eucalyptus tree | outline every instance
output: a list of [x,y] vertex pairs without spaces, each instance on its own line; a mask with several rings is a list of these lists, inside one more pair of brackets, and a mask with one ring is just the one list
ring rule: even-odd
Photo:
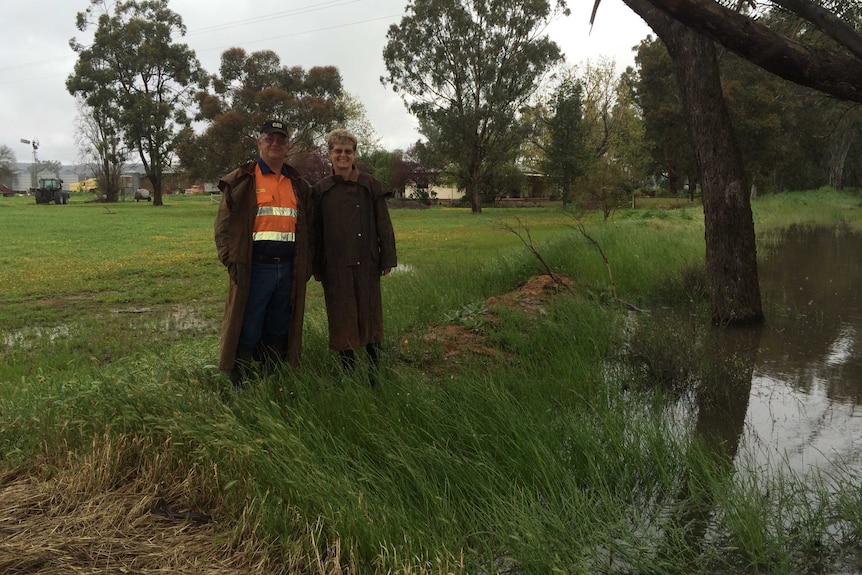
[[364,110],[360,103],[343,90],[342,79],[337,68],[330,66],[305,69],[298,66],[284,66],[275,51],[265,50],[249,53],[237,46],[223,52],[218,73],[210,78],[207,86],[196,94],[198,106],[196,119],[208,124],[200,135],[187,130],[178,151],[182,165],[193,180],[214,181],[238,165],[254,157],[257,152],[251,140],[263,122],[269,118],[281,119],[291,128],[291,162],[303,165],[315,153],[327,131],[338,125],[351,124],[359,126],[369,138],[374,133],[362,125]]
[[[805,169],[814,164],[821,176],[825,173],[819,166],[824,157],[825,127],[818,118],[824,119],[825,109],[813,104],[811,90],[793,84],[765,71],[730,52],[721,50],[719,63],[724,97],[727,102],[735,134],[742,150],[742,158],[753,195],[765,190],[781,191],[785,186],[797,184],[797,168]],[[815,187],[823,186],[826,182],[824,178],[810,183]]]
[[137,152],[154,192],[153,205],[162,205],[162,183],[165,170],[171,166],[178,135],[192,121],[187,113],[195,92],[206,78],[193,51],[187,45],[173,41],[175,35],[182,36],[187,31],[180,16],[169,9],[167,0],[129,0],[110,5],[100,0],[90,0],[89,8],[77,14],[76,25],[81,32],[95,28],[92,44],[85,45],[72,38],[69,44],[78,55],[73,74],[67,79],[66,87],[71,94],[83,97],[93,115],[106,114],[129,147]]
[[577,178],[584,173],[587,162],[587,151],[584,137],[582,96],[583,86],[577,78],[568,77],[561,82],[553,93],[550,103],[550,116],[547,121],[547,145],[544,150],[544,171],[558,186],[565,207],[571,201],[572,187]]
[[[736,136],[743,150],[743,162],[751,184],[752,194],[765,190],[802,189],[830,185],[840,188],[841,155],[860,135],[859,125],[853,121],[855,104],[848,104],[801,86],[782,80],[726,50],[719,52],[719,65],[723,90]],[[654,164],[667,179],[670,192],[675,195],[681,179],[697,180],[698,171],[686,126],[683,105],[673,70],[673,63],[663,43],[649,35],[638,47],[636,58],[637,70],[632,72],[636,98],[641,108]]]
[[644,121],[641,109],[636,99],[632,76],[632,70],[629,68],[616,79],[616,97],[612,112],[615,121],[616,129],[611,133],[607,160],[619,166],[623,174],[623,178],[627,191],[632,194],[642,187],[648,175],[649,155],[646,141]]
[[[622,0],[637,13],[658,33],[654,26],[656,14],[673,20],[715,41],[753,63],[785,79],[846,100],[862,102],[862,35],[856,29],[862,15],[862,0],[726,0],[719,2],[712,0]],[[768,9],[780,9],[796,16],[802,23],[789,30],[776,26],[770,26],[768,21],[759,17]],[[801,32],[816,29],[829,39],[828,44],[806,38]],[[594,10],[601,0],[594,0]],[[739,9],[743,7],[751,7],[747,12]]]
[[414,0],[409,2],[401,22],[389,28],[383,54],[387,74],[380,79],[400,94],[408,110],[418,118],[421,132],[452,167],[457,185],[467,192],[474,213],[481,212],[482,187],[493,181],[492,173],[513,162],[526,133],[518,118],[520,113],[551,66],[562,58],[560,49],[545,33],[547,23],[569,12],[563,0],[548,2],[510,2],[506,0]]
[[634,1],[645,3],[638,12],[663,41],[673,61],[674,69],[684,108],[689,137],[696,155],[701,178],[705,227],[706,271],[712,322],[721,325],[760,324],[764,319],[758,278],[754,224],[749,194],[749,186],[739,146],[731,124],[730,114],[722,94],[722,87],[715,47],[711,40],[693,31],[650,4],[651,0],[626,0],[630,7]]

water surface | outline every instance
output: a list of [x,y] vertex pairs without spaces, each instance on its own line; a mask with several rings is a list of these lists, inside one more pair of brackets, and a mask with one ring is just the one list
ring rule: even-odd
[[[740,432],[738,456],[754,457],[756,462],[785,465],[798,474],[804,475],[815,469],[828,472],[837,465],[849,464],[862,468],[862,408],[862,346],[859,341],[862,330],[862,236],[841,228],[794,227],[783,232],[769,247],[761,248],[759,271],[761,291],[767,316],[766,325],[759,332],[754,351],[750,386],[747,399],[738,398],[746,410]],[[733,425],[733,416],[724,422]]]

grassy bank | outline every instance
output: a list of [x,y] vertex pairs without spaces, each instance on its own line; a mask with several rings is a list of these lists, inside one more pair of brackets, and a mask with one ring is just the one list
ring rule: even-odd
[[[700,206],[620,210],[609,223],[591,214],[580,220],[556,208],[488,209],[479,217],[460,209],[393,210],[401,270],[384,280],[387,335],[384,379],[378,390],[339,375],[327,344],[320,286],[310,285],[303,369],[276,373],[238,394],[214,367],[226,279],[211,244],[215,206],[206,197],[182,197],[160,209],[145,204],[36,206],[17,197],[0,202],[4,235],[1,326],[4,336],[0,366],[0,469],[4,469],[0,526],[8,536],[0,545],[0,572],[69,573],[80,564],[180,573],[635,573],[799,573],[825,569],[857,551],[862,498],[854,471],[835,479],[837,489],[776,474],[765,480],[742,463],[731,473],[725,460],[665,415],[671,400],[666,391],[646,384],[643,373],[624,367],[624,334],[631,317],[612,295],[640,309],[702,302],[703,223]],[[858,220],[858,198],[825,191],[757,199],[754,206],[759,235],[797,221]],[[572,287],[526,294],[518,288],[545,269],[524,245],[535,247],[550,267],[572,280]],[[47,532],[34,516],[67,518]],[[108,547],[86,539],[95,533],[114,543]],[[145,544],[155,539],[164,541],[162,554]],[[601,245],[609,266],[586,236]]]

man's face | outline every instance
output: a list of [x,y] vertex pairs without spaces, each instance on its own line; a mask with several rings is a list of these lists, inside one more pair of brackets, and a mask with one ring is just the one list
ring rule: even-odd
[[338,171],[343,170],[350,170],[353,163],[355,151],[353,145],[350,141],[341,141],[333,144],[332,148],[329,152],[329,157],[334,170]]
[[261,158],[269,164],[282,164],[289,149],[287,138],[284,134],[276,133],[269,133],[267,134],[262,134],[258,140],[258,147]]

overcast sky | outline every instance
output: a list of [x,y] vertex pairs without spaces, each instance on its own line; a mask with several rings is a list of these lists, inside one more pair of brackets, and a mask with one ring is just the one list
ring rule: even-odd
[[[408,0],[171,0],[168,6],[182,17],[188,33],[181,41],[191,46],[207,73],[216,73],[222,51],[238,45],[250,52],[269,48],[277,53],[283,65],[309,67],[320,65],[335,65],[342,75],[345,89],[365,104],[368,118],[386,149],[405,148],[421,137],[398,95],[378,81],[385,72],[382,56],[388,26],[399,23]],[[39,140],[38,159],[75,163],[79,158],[75,138],[76,101],[65,89],[66,78],[72,73],[76,57],[68,45],[72,36],[84,41],[89,37],[75,29],[75,15],[89,6],[87,0],[4,0],[0,12],[0,144],[12,148],[19,162],[32,162],[32,148],[19,140]],[[596,24],[590,32],[589,19],[593,0],[568,0],[573,14],[551,25],[550,36],[561,46],[569,63],[577,64],[609,57],[616,61],[619,71],[634,63],[631,49],[651,31],[621,0],[602,0]]]

